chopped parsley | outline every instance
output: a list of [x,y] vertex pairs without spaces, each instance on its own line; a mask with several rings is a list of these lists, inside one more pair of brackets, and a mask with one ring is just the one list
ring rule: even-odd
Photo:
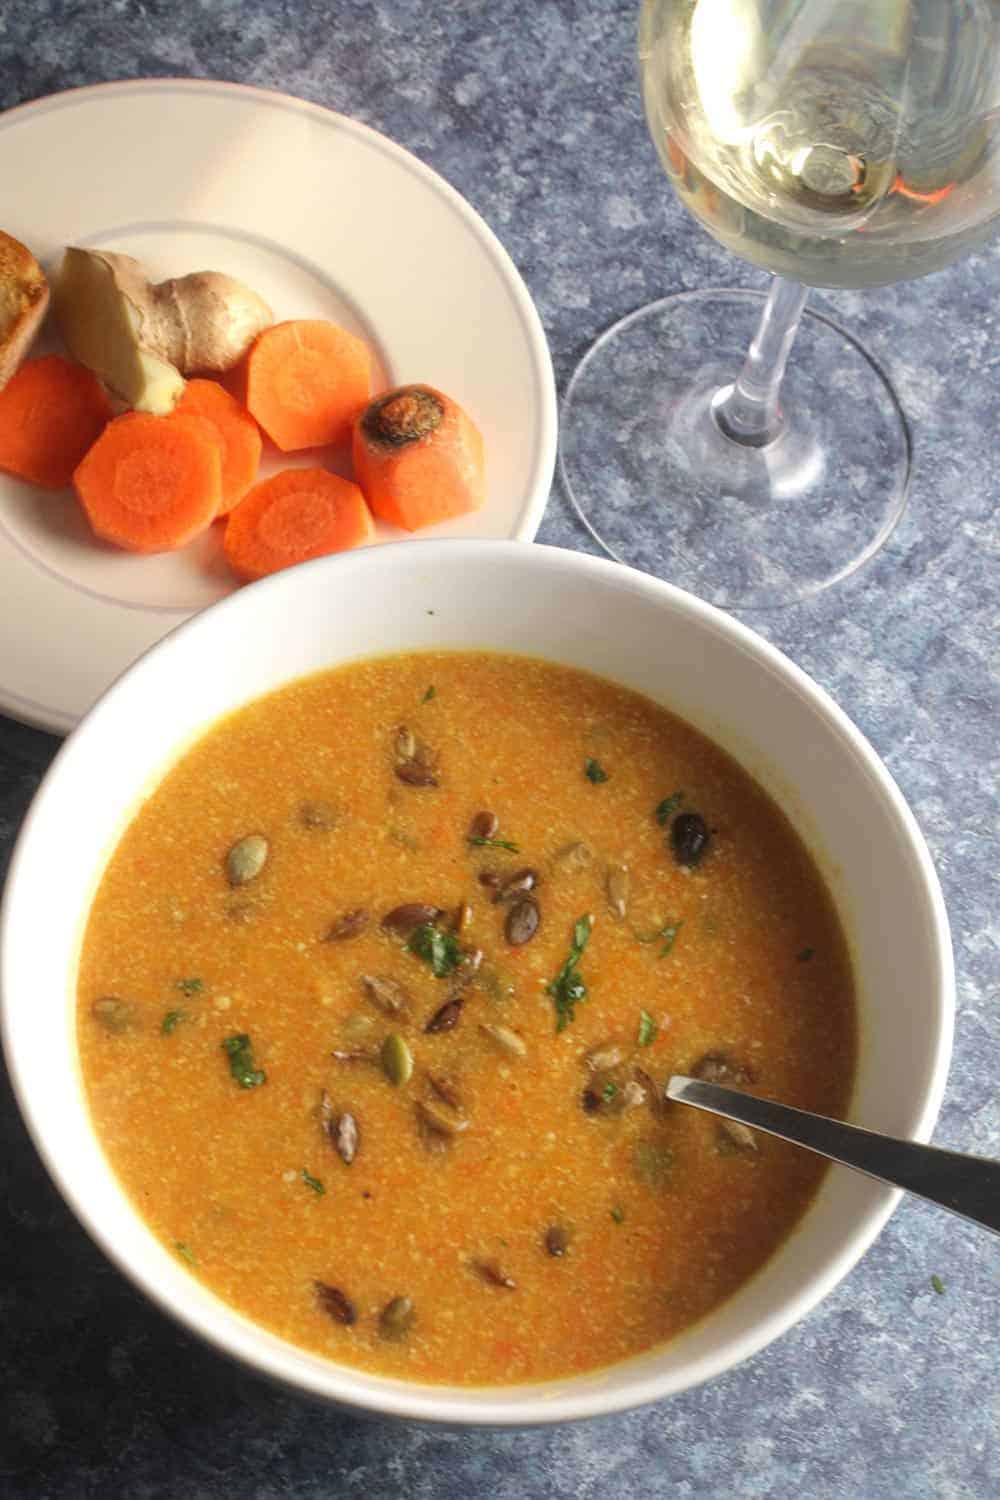
[[179,1010],[171,1010],[164,1015],[161,1025],[161,1034],[170,1036],[180,1022],[186,1019],[186,1012]]
[[178,1255],[190,1265],[197,1265],[197,1258],[190,1246],[183,1242],[175,1241],[174,1247]]
[[192,977],[179,979],[175,983],[175,988],[179,990],[189,997],[202,993],[204,989],[204,981],[200,978]]
[[615,1223],[620,1224],[624,1222],[625,1215],[623,1210],[620,1206],[611,1207],[610,1214]]
[[470,836],[467,841],[472,846],[478,847],[501,848],[515,853],[519,852],[519,845],[509,840],[479,836]]
[[422,703],[427,703],[432,701],[436,695],[436,689],[434,685],[430,685],[426,690],[421,700]]
[[930,1278],[931,1285],[934,1291],[939,1295],[943,1295],[945,1291],[945,1284],[942,1278],[935,1273]]
[[613,1101],[619,1090],[617,1084],[609,1079],[604,1085],[602,1091],[602,1099],[607,1103]]
[[313,1176],[304,1168],[302,1168],[301,1175],[303,1183],[311,1189],[318,1195],[324,1195],[326,1190],[323,1182],[319,1179]]
[[569,954],[555,977],[546,987],[546,993],[553,997],[556,1013],[556,1033],[561,1032],[574,1018],[576,1005],[587,998],[587,987],[577,970],[577,966],[589,939],[591,931],[591,918],[585,915],[574,923],[572,943]]
[[673,924],[667,923],[656,936],[664,941],[658,956],[662,958],[670,953],[683,923],[679,921]]
[[666,825],[679,806],[684,800],[684,792],[679,790],[664,798],[654,810],[654,815],[658,824],[662,827]]
[[609,779],[609,774],[603,767],[598,760],[589,756],[585,761],[584,773],[589,781],[593,784],[606,783]]
[[654,1019],[645,1009],[641,1010],[637,1036],[638,1046],[647,1047],[656,1039],[659,1029]]
[[261,1069],[255,1069],[251,1040],[248,1034],[236,1034],[224,1040],[221,1045],[228,1057],[231,1075],[241,1088],[250,1089],[262,1085],[266,1080],[266,1073]]
[[434,924],[428,923],[416,926],[407,943],[410,951],[430,964],[436,977],[446,977],[456,969],[461,961],[462,953],[458,940],[453,934],[446,933]]

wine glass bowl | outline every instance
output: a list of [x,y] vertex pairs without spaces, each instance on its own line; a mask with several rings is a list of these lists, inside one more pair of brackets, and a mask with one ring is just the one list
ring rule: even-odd
[[569,384],[563,406],[559,469],[573,505],[605,551],[726,606],[761,608],[805,599],[855,570],[882,545],[903,512],[913,466],[910,434],[895,390],[877,358],[831,317],[804,308],[807,287],[873,287],[935,271],[991,232],[1000,204],[1000,175],[996,170],[998,7],[984,0],[644,0],[638,53],[648,128],[669,180],[695,219],[727,249],[776,275],[769,295],[730,291],[686,293],[663,299],[624,318],[588,351]]

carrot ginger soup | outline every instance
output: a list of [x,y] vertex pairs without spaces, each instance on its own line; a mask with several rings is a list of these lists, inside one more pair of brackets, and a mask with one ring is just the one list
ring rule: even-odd
[[215,1293],[276,1334],[339,1362],[422,1381],[501,1383],[557,1377],[610,1364],[670,1338],[741,1287],[789,1235],[814,1195],[824,1169],[811,1155],[663,1099],[672,1071],[714,1079],[834,1116],[846,1109],[855,1061],[855,1019],[850,962],[834,908],[812,861],[782,812],[729,756],[654,703],[587,674],[524,658],[452,652],[376,659],[296,682],[219,722],[173,767],[139,810],[111,858],[89,917],[79,970],[78,1044],[94,1126],[111,1164],[152,1231]]

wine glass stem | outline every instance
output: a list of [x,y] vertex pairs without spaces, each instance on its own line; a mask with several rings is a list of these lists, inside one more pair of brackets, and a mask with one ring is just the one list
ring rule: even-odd
[[743,446],[764,447],[776,439],[783,427],[779,396],[786,364],[808,294],[808,288],[797,282],[775,275],[756,332],[739,375],[732,385],[722,388],[711,401],[715,422],[726,437]]

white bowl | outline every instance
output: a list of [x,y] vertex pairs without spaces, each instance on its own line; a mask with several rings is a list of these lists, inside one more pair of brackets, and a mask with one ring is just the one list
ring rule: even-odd
[[874,1130],[926,1140],[936,1119],[949,1061],[953,1012],[953,972],[946,914],[927,848],[898,790],[868,743],[824,692],[775,649],[725,614],[653,578],[570,551],[502,542],[407,542],[308,564],[242,591],[187,623],[151,650],[110,689],[63,746],[29,810],[12,862],[0,925],[4,1047],[13,1083],[30,1133],[60,1191],[99,1246],[159,1305],[220,1349],[305,1392],[364,1411],[453,1423],[523,1425],[605,1414],[676,1393],[745,1359],[798,1321],[849,1271],[883,1226],[900,1195],[844,1169],[832,1168],[801,1226],[744,1289],[667,1346],[595,1374],[527,1386],[465,1389],[383,1379],[324,1361],[262,1330],[204,1290],[149,1233],[109,1171],[88,1119],[74,1041],[74,984],[83,919],[107,858],[136,804],[165,766],[219,715],[304,673],[375,653],[438,648],[486,648],[537,655],[599,673],[663,702],[732,753],[777,799],[813,852],[834,893],[854,956],[861,1020],[860,1062],[851,1119]]

